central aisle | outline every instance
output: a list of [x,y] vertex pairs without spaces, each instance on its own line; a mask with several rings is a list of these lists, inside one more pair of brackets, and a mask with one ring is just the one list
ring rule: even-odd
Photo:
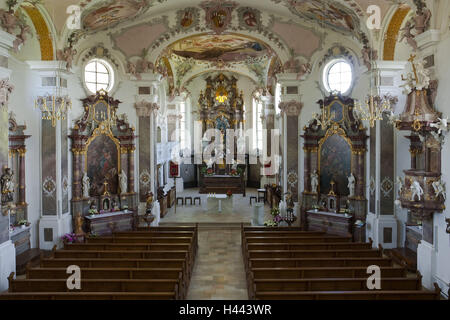
[[248,299],[245,274],[241,246],[241,238],[240,229],[225,226],[222,228],[205,229],[199,228],[199,249],[192,277],[187,296],[187,300],[244,300]]

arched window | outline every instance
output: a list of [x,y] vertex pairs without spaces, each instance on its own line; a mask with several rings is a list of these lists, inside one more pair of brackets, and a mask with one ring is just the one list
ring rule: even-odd
[[98,91],[103,89],[108,92],[111,90],[114,84],[114,73],[112,68],[110,64],[104,60],[98,59],[92,59],[86,64],[84,72],[84,82],[86,87],[90,92],[94,94]]
[[349,92],[353,84],[353,73],[352,66],[347,60],[343,59],[335,59],[328,63],[325,67],[323,77],[323,81],[325,88],[328,92],[338,92],[344,95]]

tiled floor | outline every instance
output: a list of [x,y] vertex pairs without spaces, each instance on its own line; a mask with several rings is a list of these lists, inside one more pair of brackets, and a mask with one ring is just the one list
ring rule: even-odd
[[[236,224],[245,223],[250,223],[253,215],[253,208],[249,205],[250,196],[256,196],[256,189],[247,189],[246,197],[239,195],[233,195],[233,213],[229,214],[221,213],[207,213],[207,194],[198,194],[198,189],[186,189],[183,193],[178,193],[177,197],[189,196],[194,197],[200,196],[202,205],[178,205],[176,215],[173,207],[160,223],[200,223],[199,234],[199,249],[187,297],[188,300],[224,300],[229,299],[244,300],[248,298],[241,246],[240,230],[236,228]],[[269,209],[266,204],[265,214],[270,216]],[[213,227],[202,228],[202,223],[209,226],[214,225]]]
[[[187,189],[181,193],[177,193],[177,197],[184,197],[189,196],[193,198],[196,197],[201,197],[201,205],[177,205],[176,214],[174,207],[170,208],[169,211],[161,221],[162,223],[173,222],[179,223],[182,222],[200,223],[204,222],[213,223],[237,223],[246,222],[250,223],[253,215],[253,208],[249,205],[250,196],[256,196],[257,192],[256,189],[247,188],[246,197],[237,194],[233,196],[233,213],[229,214],[221,213],[207,213],[207,194],[199,194],[197,188],[193,189]],[[267,205],[265,207],[265,214],[270,216],[269,209]],[[252,200],[252,204],[256,203]]]
[[199,249],[187,297],[188,300],[225,300],[230,299],[243,300],[248,299],[245,274],[241,249],[240,230],[236,229],[215,229],[205,230],[199,229]]

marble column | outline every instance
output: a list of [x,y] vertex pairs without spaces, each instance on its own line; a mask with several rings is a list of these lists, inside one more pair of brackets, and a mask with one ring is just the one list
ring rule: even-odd
[[[374,247],[378,247],[380,243],[384,248],[397,248],[399,241],[398,222],[394,215],[395,211],[394,204],[397,195],[395,185],[396,178],[395,133],[393,125],[389,123],[388,114],[383,114],[383,120],[376,121],[374,128],[370,128],[369,157],[369,186],[368,190],[369,208],[369,212],[366,219],[367,224],[366,233],[367,238],[372,238],[374,242]],[[387,95],[394,97],[390,103],[395,113],[397,105],[395,99],[402,96],[401,87],[401,75],[407,63],[404,61],[377,61],[373,73],[379,86],[381,96]],[[397,113],[402,110],[397,110]]]
[[283,186],[283,192],[291,191],[294,202],[298,202],[300,194],[299,185],[300,178],[299,163],[299,117],[302,107],[299,83],[296,74],[288,73],[278,74],[277,79],[281,86],[281,99],[279,106],[282,115],[283,141],[283,172],[282,176]]
[[[39,238],[40,248],[44,250],[51,250],[54,245],[60,245],[60,239],[64,234],[72,231],[72,218],[69,207],[69,197],[68,193],[69,187],[68,158],[68,118],[66,114],[65,119],[58,120],[53,123],[51,120],[41,119],[41,176],[42,212],[41,218],[39,224]],[[67,83],[70,73],[66,67],[66,62],[62,61],[27,61],[30,69],[36,72],[40,78],[39,85],[36,89],[37,95],[36,99],[40,98],[44,98],[49,95],[57,97],[64,97],[69,100]],[[75,182],[80,182],[82,176],[81,169],[76,171],[74,178]],[[80,191],[81,185],[75,184],[75,195],[80,196]],[[51,104],[51,99],[46,101]]]
[[[10,34],[5,32],[0,29],[0,128],[4,128],[0,132],[0,150],[3,150],[0,156],[0,166],[8,165],[8,152],[9,148],[8,135],[8,109],[9,95],[13,92],[14,88],[9,81],[12,71],[8,69],[9,51],[13,46],[13,42],[16,37]],[[11,272],[15,272],[16,266],[16,261],[15,257],[16,253],[14,244],[11,242],[9,233],[10,217],[9,209],[5,206],[1,205],[0,214],[0,292],[8,289],[8,281],[7,279]]]
[[264,174],[261,179],[261,188],[264,188],[264,184],[269,184],[276,183],[275,178],[274,172],[276,167],[276,157],[278,154],[278,150],[272,150],[272,135],[275,139],[279,137],[279,135],[275,135],[275,115],[274,100],[275,100],[273,96],[261,96],[260,98],[263,104],[263,112],[262,119],[263,127],[266,131],[266,135],[263,144],[263,148],[261,162],[261,170],[265,174],[264,165],[269,161],[271,162],[271,166],[270,170],[271,175]]
[[139,202],[145,202],[147,194],[151,191],[154,195],[154,199],[156,199],[156,113],[159,108],[159,91],[161,80],[161,75],[157,74],[150,73],[146,74],[142,74],[140,79],[133,78],[132,81],[136,89],[135,101],[135,107],[138,118],[138,134],[139,154],[138,158],[139,196]]

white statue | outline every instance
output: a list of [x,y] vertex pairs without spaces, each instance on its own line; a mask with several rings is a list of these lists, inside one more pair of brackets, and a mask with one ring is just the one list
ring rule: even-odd
[[438,129],[438,134],[439,136],[442,132],[443,131],[448,131],[448,117],[443,119],[439,118],[438,117],[439,122],[435,123],[431,123],[430,126]]
[[424,61],[420,61],[416,63],[416,68],[417,78],[416,89],[419,90],[426,89],[429,87],[430,81],[430,71],[424,67],[425,62]]
[[127,177],[124,171],[123,169],[119,175],[120,190],[120,194],[126,194],[128,190],[127,189]]
[[412,195],[411,197],[411,201],[415,201],[415,197],[418,196],[418,201],[421,201],[421,198],[424,193],[424,192],[420,184],[417,180],[414,180],[411,185],[411,191]]
[[445,183],[440,180],[438,180],[432,183],[433,188],[434,188],[435,196],[436,200],[441,194],[443,197],[444,201],[446,201],[446,188]]
[[399,116],[393,113],[395,112],[391,111],[390,112],[388,116],[388,120],[391,125],[395,125],[398,120],[399,120]]
[[89,198],[90,184],[90,180],[86,172],[84,172],[82,180],[82,184],[83,198]]
[[398,192],[401,193],[402,193],[404,184],[402,179],[399,175],[398,177],[397,175],[396,182],[398,185]]
[[317,171],[318,170],[314,170],[314,172],[310,174],[311,184],[311,192],[316,193],[318,192],[319,178]]
[[402,80],[406,82],[404,83],[405,84],[398,86],[403,88],[405,89],[401,92],[406,95],[407,95],[411,92],[415,85],[414,86],[414,82],[413,75],[410,73],[408,73],[405,79],[402,75]]
[[354,197],[355,193],[355,185],[356,181],[354,176],[352,172],[348,178],[348,181],[349,197]]

